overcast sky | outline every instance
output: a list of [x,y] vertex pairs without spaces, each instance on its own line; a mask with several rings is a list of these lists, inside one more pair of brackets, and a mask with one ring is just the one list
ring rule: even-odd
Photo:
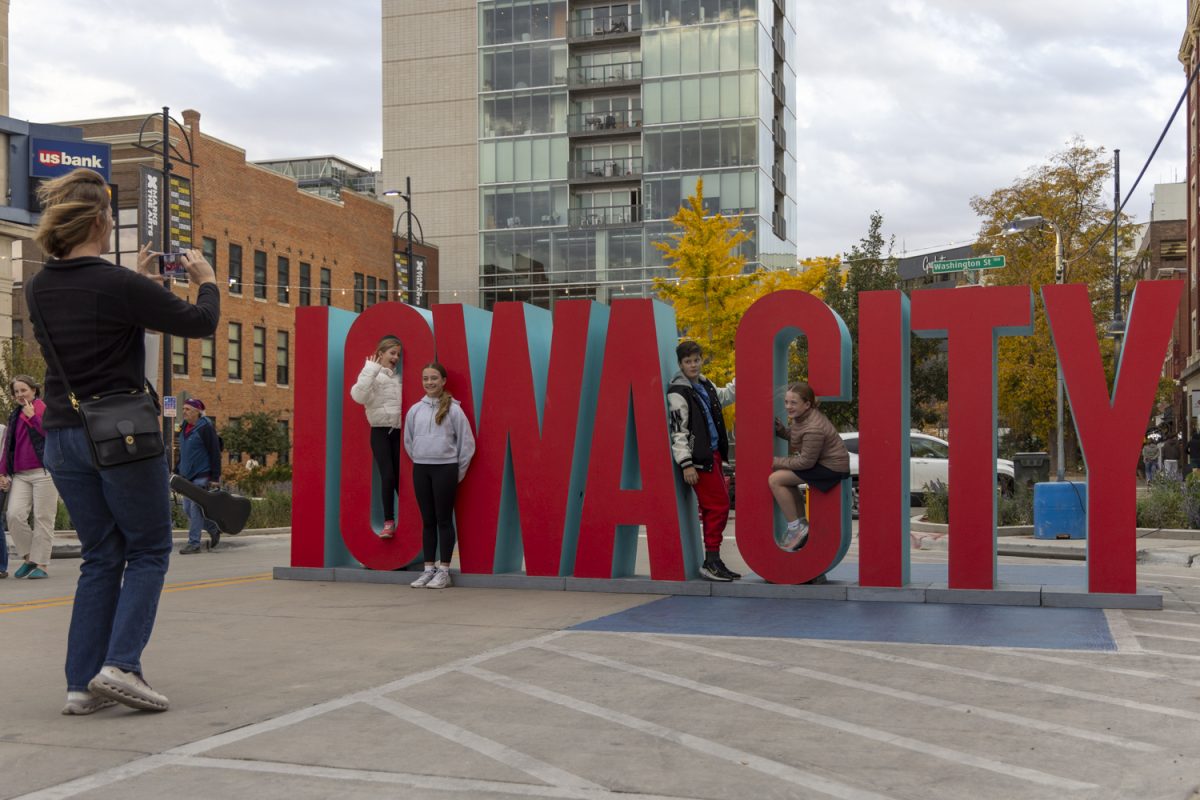
[[[1008,184],[1079,134],[1091,145],[1122,149],[1122,190],[1130,188],[1183,89],[1185,77],[1177,55],[1186,19],[1185,0],[801,0],[794,51],[799,77],[797,157],[799,161],[800,256],[841,253],[864,234],[870,213],[878,208],[899,249],[913,252],[972,240],[979,227],[968,200]],[[10,23],[11,116],[44,122],[196,108],[205,131],[244,148],[250,160],[332,153],[376,169],[381,156],[380,4],[378,0],[201,0],[12,0]],[[1186,179],[1183,113],[1126,210],[1142,221],[1148,216],[1152,184]]]

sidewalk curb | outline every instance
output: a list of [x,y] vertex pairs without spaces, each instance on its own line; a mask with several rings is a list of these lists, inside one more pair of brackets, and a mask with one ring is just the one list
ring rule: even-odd
[[[55,532],[55,538],[52,551],[52,558],[79,558],[81,554],[81,548],[75,530],[60,530]],[[290,535],[291,527],[247,529],[237,534],[223,534],[222,541],[227,542],[248,537]],[[186,529],[173,529],[172,534],[173,543],[187,540],[188,533]],[[14,552],[9,539],[10,553]]]

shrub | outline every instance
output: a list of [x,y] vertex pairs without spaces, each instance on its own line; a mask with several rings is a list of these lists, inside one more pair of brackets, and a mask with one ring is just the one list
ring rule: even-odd
[[1001,492],[998,497],[998,524],[1002,526],[1029,525],[1033,524],[1033,491],[1031,487],[1021,482],[1015,484],[1012,496],[1006,496]]
[[926,518],[929,522],[944,524],[948,523],[949,501],[948,485],[938,479],[925,485],[923,494],[926,511]]
[[247,529],[285,527],[291,525],[291,514],[292,500],[290,491],[281,491],[269,490],[260,498],[252,499],[252,510],[247,525]]
[[1160,473],[1149,484],[1147,494],[1137,501],[1137,523],[1138,527],[1157,528],[1184,528],[1190,526],[1189,517],[1199,513],[1195,510],[1200,504],[1196,502],[1200,495],[1200,486],[1197,481],[1183,481],[1174,476]]
[[247,495],[254,496],[263,496],[271,490],[280,491],[284,485],[290,484],[292,476],[292,467],[288,464],[276,464],[268,467],[262,467],[245,473],[236,483],[240,491]]

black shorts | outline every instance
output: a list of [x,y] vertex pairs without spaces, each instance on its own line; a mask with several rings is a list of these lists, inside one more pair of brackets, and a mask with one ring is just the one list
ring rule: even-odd
[[809,486],[823,492],[827,492],[837,486],[845,479],[851,477],[849,472],[836,472],[818,463],[812,467],[802,470],[793,470],[793,472]]

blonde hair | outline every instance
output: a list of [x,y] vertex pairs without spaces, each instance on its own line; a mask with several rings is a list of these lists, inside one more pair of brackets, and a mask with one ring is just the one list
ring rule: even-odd
[[45,182],[36,191],[43,210],[34,238],[43,251],[56,258],[63,258],[74,248],[92,239],[95,223],[104,220],[105,211],[111,204],[109,189],[102,176],[90,169],[78,168],[65,175]]
[[394,335],[386,335],[381,339],[377,345],[375,352],[377,356],[382,353],[394,347],[401,347],[401,341]]
[[[447,391],[444,388],[439,398],[439,404],[435,416],[435,421],[440,426],[448,414],[453,400],[452,395]],[[423,367],[422,371],[429,369],[433,369],[439,373],[443,379],[447,379],[447,372],[443,365],[437,362],[430,362]]]

